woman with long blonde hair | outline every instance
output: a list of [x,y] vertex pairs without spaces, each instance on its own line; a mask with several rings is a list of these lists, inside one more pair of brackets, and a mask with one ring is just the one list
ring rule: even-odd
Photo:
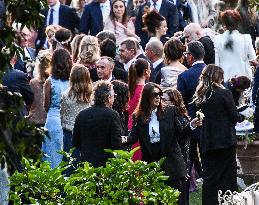
[[75,64],[72,68],[70,75],[69,82],[69,87],[63,94],[61,100],[61,122],[64,136],[63,140],[64,146],[64,151],[68,152],[72,147],[72,132],[74,127],[75,119],[79,112],[84,109],[90,107],[92,100],[91,101],[92,87],[92,82],[90,78],[90,74],[88,69],[83,65],[79,64]]
[[204,114],[204,121],[201,130],[200,142],[203,171],[203,179],[202,202],[203,205],[214,205],[218,204],[218,190],[220,190],[224,193],[228,190],[232,191],[232,192],[237,190],[237,180],[236,182],[237,175],[236,152],[236,140],[235,123],[243,121],[244,117],[238,113],[231,91],[224,88],[221,83],[223,82],[224,76],[223,69],[215,65],[210,64],[204,68],[200,78],[200,81],[196,89],[193,102],[201,109]]

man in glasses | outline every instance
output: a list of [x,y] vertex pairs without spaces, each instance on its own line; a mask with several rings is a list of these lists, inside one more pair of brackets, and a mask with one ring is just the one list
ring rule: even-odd
[[[197,108],[193,106],[192,99],[198,84],[198,81],[203,69],[206,65],[203,60],[205,53],[204,47],[201,42],[197,41],[193,41],[187,44],[187,50],[184,54],[186,57],[187,62],[191,67],[187,70],[181,73],[178,77],[177,84],[177,88],[180,92],[182,96],[189,115],[191,118],[195,118],[196,114]],[[201,164],[198,155],[197,147],[199,144],[200,133],[200,129],[196,129],[191,135],[189,152],[190,160],[190,165],[189,169],[191,172],[193,164],[200,178],[202,173]]]
[[116,96],[113,89],[113,86],[110,82],[101,80],[97,82],[94,88],[94,104],[93,106],[82,111],[79,114],[76,118],[73,133],[73,145],[79,149],[81,153],[81,160],[90,162],[94,167],[104,166],[108,159],[109,158],[114,157],[109,153],[105,152],[104,149],[122,149],[121,144],[122,128],[119,115],[116,111],[115,112],[112,108],[113,103]]

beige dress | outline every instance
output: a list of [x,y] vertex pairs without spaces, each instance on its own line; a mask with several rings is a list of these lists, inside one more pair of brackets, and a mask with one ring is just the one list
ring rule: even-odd
[[183,70],[176,67],[170,66],[166,66],[162,68],[161,69],[161,86],[164,87],[169,87],[176,88],[177,84],[178,75],[182,73],[183,71]]

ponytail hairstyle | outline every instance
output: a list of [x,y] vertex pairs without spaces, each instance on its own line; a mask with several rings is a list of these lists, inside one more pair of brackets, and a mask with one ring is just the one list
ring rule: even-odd
[[250,87],[251,83],[251,81],[248,77],[244,76],[238,76],[240,77],[232,78],[230,81],[234,89],[238,89],[242,91]]
[[223,81],[224,77],[224,72],[222,68],[213,64],[209,64],[204,68],[199,80],[199,83],[197,87],[193,98],[193,102],[197,105],[199,105],[205,102],[211,97],[213,93],[215,88],[217,88],[222,87],[221,82]]
[[138,78],[142,78],[145,73],[145,69],[146,71],[149,67],[149,63],[145,60],[146,59],[140,58],[133,63],[131,65],[129,69],[128,78],[129,92],[129,96],[131,99],[134,95],[135,89],[137,82]]
[[231,34],[233,31],[238,29],[240,25],[242,20],[240,15],[238,11],[236,10],[227,10],[221,13],[220,14],[220,18],[223,24],[229,32],[229,40],[226,42],[225,47],[227,49],[233,50],[233,40],[231,36]]

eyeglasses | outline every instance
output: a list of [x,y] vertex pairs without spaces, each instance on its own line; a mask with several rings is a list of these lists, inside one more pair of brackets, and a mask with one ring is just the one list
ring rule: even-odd
[[183,54],[184,56],[191,55],[191,53],[189,52],[184,52]]
[[117,94],[114,93],[109,95],[110,97],[114,97],[116,100]]
[[161,92],[154,92],[153,94],[152,92],[153,98],[157,98],[157,97],[161,98],[163,95],[163,93]]

